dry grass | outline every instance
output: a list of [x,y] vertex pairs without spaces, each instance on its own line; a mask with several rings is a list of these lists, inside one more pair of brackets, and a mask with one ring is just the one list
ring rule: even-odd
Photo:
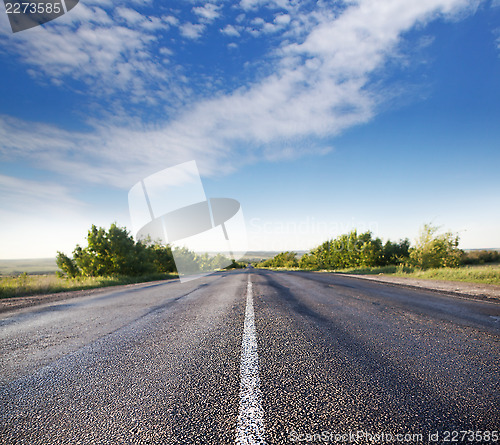
[[432,279],[438,280],[457,281],[488,284],[500,285],[500,265],[467,266],[458,268],[452,268],[430,269],[423,271],[414,271],[410,273],[397,273],[394,275],[403,276],[408,276],[413,278]]
[[490,284],[500,285],[500,264],[494,264],[492,265],[486,265],[464,266],[457,268],[442,268],[423,270],[416,269],[409,267],[395,266],[391,266],[368,268],[356,268],[339,270],[334,272],[357,274],[366,274],[391,275],[411,278],[430,279],[450,281],[459,281],[475,283]]
[[[450,281],[459,281],[476,283],[500,285],[500,264],[494,264],[490,265],[482,265],[464,266],[457,268],[444,268],[421,270],[406,266],[363,267],[334,270],[323,270],[320,272],[329,272],[344,273],[366,275],[391,275],[411,278],[430,279]],[[288,271],[298,271],[305,269],[293,268],[274,268],[266,267],[265,269]]]
[[75,290],[88,289],[151,281],[178,277],[176,274],[161,274],[139,277],[123,277],[93,278],[89,277],[73,279],[61,278],[54,275],[29,275],[25,273],[18,276],[6,277],[0,277],[0,298],[18,297],[22,296],[54,293]]

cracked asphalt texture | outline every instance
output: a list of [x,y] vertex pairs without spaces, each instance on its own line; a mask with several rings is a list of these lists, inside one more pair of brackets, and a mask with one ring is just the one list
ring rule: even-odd
[[[240,362],[248,273],[252,279],[266,440],[270,444],[285,444],[314,435],[363,431],[371,433],[423,433],[425,444],[429,433],[459,430],[500,430],[499,352],[500,348],[500,303],[470,300],[434,291],[415,289],[332,274],[276,272],[252,269],[215,274],[182,284],[177,281],[141,285],[128,289],[112,290],[7,312],[0,315],[0,444],[234,444],[239,402]],[[369,443],[365,438],[350,443]]]

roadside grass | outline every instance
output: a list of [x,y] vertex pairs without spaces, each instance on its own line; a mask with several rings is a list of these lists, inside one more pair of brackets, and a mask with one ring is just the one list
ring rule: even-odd
[[[383,275],[404,277],[409,278],[451,281],[457,281],[486,284],[500,285],[500,264],[493,264],[489,265],[480,265],[464,266],[457,268],[441,268],[422,270],[411,267],[405,266],[363,267],[333,270],[320,270],[320,272],[329,272],[364,275]],[[290,271],[305,270],[297,268],[268,268],[275,270]]]
[[452,268],[430,269],[424,271],[420,270],[416,270],[410,273],[404,273],[396,272],[396,276],[406,276],[414,278],[454,281],[459,281],[476,283],[500,285],[500,264],[495,265],[467,266],[457,268]]
[[53,275],[29,275],[25,273],[17,276],[0,277],[0,299],[14,297],[54,293],[77,290],[82,290],[121,285],[177,278],[178,274],[156,274],[144,276],[132,277],[121,276],[117,277],[96,278],[90,277],[70,279]]

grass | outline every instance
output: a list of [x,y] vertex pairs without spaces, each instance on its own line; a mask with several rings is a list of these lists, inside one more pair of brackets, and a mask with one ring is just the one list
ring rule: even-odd
[[24,273],[17,276],[0,277],[0,298],[18,297],[30,295],[35,295],[53,293],[76,290],[80,290],[144,282],[176,278],[178,274],[158,274],[136,277],[123,277],[91,278],[91,277],[71,279],[58,277],[55,275],[29,275]]
[[491,284],[500,285],[500,264],[495,265],[468,266],[457,268],[452,268],[430,269],[423,271],[416,270],[411,273],[397,273],[394,275],[403,276],[408,276],[414,278],[469,282],[476,283]]
[[416,269],[409,267],[395,266],[391,266],[368,268],[356,268],[339,270],[335,271],[340,273],[361,274],[386,275],[396,276],[419,279],[429,279],[451,281],[458,281],[476,283],[500,285],[500,264],[493,264],[491,265],[484,265],[464,266],[457,268],[442,268],[423,270]]
[[[429,279],[451,281],[457,281],[486,284],[500,285],[500,264],[492,264],[490,265],[482,265],[464,266],[457,268],[444,268],[421,270],[406,266],[363,267],[334,270],[323,270],[320,272],[331,272],[365,275],[380,275],[395,276],[418,279]],[[265,268],[274,270],[291,271],[303,270],[298,268]]]
[[[96,288],[176,278],[177,274],[160,274],[138,277],[79,278],[74,279],[60,278],[53,274],[37,275],[30,275],[25,273],[15,276],[0,276],[0,298],[4,298],[53,293],[76,290],[92,289]],[[410,267],[392,266],[366,268],[353,268],[324,272],[331,272],[357,274],[388,275],[411,278],[469,282],[500,285],[500,264],[464,266],[458,268],[451,268],[429,269],[424,271],[415,269]],[[280,268],[276,270],[301,270],[297,268]]]

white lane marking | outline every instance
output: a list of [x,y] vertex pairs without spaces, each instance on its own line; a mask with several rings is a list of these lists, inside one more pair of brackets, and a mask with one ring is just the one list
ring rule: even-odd
[[242,347],[240,373],[241,377],[240,390],[240,400],[238,420],[236,432],[236,444],[255,445],[253,444],[265,445],[264,416],[261,401],[257,343],[254,319],[254,313],[252,283],[249,274],[248,278],[246,306]]

